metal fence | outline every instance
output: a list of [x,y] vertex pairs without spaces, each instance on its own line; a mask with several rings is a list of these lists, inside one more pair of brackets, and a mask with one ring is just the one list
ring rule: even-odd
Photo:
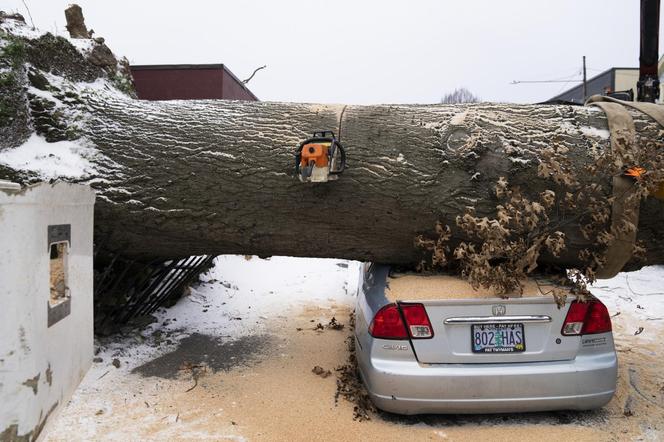
[[97,330],[112,328],[116,328],[135,318],[142,317],[152,314],[160,307],[179,298],[186,287],[190,285],[198,275],[212,266],[214,256],[207,255],[191,256],[183,259],[154,261],[146,263],[125,260],[116,254],[104,268],[96,272],[95,285],[95,310],[96,318],[95,325]]

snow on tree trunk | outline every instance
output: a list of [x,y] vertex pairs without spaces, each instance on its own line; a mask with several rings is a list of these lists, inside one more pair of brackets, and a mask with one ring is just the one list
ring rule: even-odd
[[[519,186],[530,196],[551,188],[552,182],[537,177],[540,150],[555,141],[569,150],[569,156],[580,167],[590,161],[589,148],[608,148],[605,116],[594,109],[557,106],[526,106],[491,104],[456,106],[348,106],[343,113],[342,140],[348,154],[348,168],[338,181],[322,184],[302,184],[293,176],[294,146],[317,128],[337,130],[342,108],[338,106],[220,101],[149,102],[109,97],[89,101],[88,120],[82,131],[106,158],[96,161],[100,179],[90,179],[98,193],[98,235],[131,256],[174,256],[221,253],[331,257],[398,263],[418,263],[422,252],[414,247],[415,236],[432,231],[437,221],[454,226],[456,216],[463,213],[466,206],[474,206],[478,216],[491,216],[498,204],[494,190],[499,177],[507,177],[512,186]],[[662,203],[644,204],[640,238],[648,241],[652,258],[661,261],[662,245],[659,222],[662,218]],[[542,259],[568,265],[577,265],[577,251],[591,245],[581,237],[577,222],[563,228],[569,246],[558,260],[550,256]],[[642,129],[655,131],[655,126],[644,120],[638,120]],[[564,224],[565,215],[553,217],[550,222]],[[610,190],[608,176],[600,183]]]
[[[418,234],[431,235],[437,222],[452,226],[468,205],[475,208],[477,216],[493,217],[499,203],[494,190],[501,176],[533,198],[546,190],[559,190],[551,180],[537,176],[542,151],[553,145],[565,150],[583,185],[598,182],[610,193],[610,176],[583,176],[582,167],[592,162],[595,154],[609,148],[607,121],[601,110],[583,107],[498,104],[345,106],[213,100],[151,102],[133,99],[117,91],[118,73],[92,65],[64,39],[44,36],[56,40],[47,47],[60,52],[43,57],[44,41],[23,39],[32,68],[17,67],[19,86],[29,86],[27,98],[37,132],[64,143],[78,142],[83,147],[69,151],[85,156],[87,175],[60,178],[90,184],[97,192],[95,231],[98,246],[140,260],[226,253],[346,258],[404,264],[419,263],[423,252],[413,244]],[[338,130],[342,118],[340,137],[348,156],[348,167],[338,181],[321,184],[302,184],[293,175],[295,146],[316,130]],[[559,257],[543,253],[539,262],[568,266],[579,265],[578,251],[596,246],[581,235],[575,211],[551,213],[550,222],[566,235],[566,247]],[[647,243],[649,263],[664,263],[663,203],[647,199],[642,205],[638,237]],[[39,177],[28,163],[23,167],[5,163],[4,176],[25,181]],[[634,113],[637,130],[645,137],[655,138],[658,130],[653,121]],[[0,161],[16,143],[0,139]],[[467,239],[459,229],[452,229],[451,244]],[[80,83],[97,74],[97,83]]]

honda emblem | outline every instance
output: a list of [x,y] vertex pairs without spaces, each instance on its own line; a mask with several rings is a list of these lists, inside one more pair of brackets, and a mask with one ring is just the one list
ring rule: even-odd
[[506,313],[506,306],[503,304],[492,305],[492,314],[495,316],[504,316]]

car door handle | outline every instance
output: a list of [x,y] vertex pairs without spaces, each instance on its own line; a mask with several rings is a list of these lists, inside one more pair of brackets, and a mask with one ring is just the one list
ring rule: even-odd
[[444,324],[456,325],[461,324],[478,324],[501,323],[547,323],[552,321],[551,317],[547,315],[514,315],[510,316],[486,316],[464,317],[452,317],[444,319]]

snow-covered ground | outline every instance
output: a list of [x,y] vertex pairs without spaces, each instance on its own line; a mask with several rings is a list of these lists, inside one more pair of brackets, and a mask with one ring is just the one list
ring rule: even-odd
[[[624,329],[625,333],[633,332],[638,334],[643,341],[661,343],[661,330],[664,325],[664,266],[648,266],[637,271],[620,273],[612,279],[598,280],[591,288],[592,293],[603,301],[614,317],[613,321]],[[642,326],[643,330],[638,332]]]
[[[182,339],[195,333],[233,340],[244,336],[264,334],[268,321],[278,318],[287,319],[287,313],[307,305],[328,306],[352,306],[358,287],[361,262],[333,259],[311,259],[284,257],[273,257],[266,259],[233,255],[218,256],[212,269],[200,277],[201,282],[190,288],[190,293],[171,308],[161,308],[155,314],[157,321],[138,333],[131,334],[124,339],[100,342],[100,352],[96,355],[109,363],[114,358],[119,358],[125,370],[130,370],[150,359],[174,349]],[[160,340],[157,346],[152,339],[156,331],[169,338]]]
[[[455,418],[393,418],[381,415],[368,422],[354,422],[352,404],[333,401],[336,382],[333,368],[346,363],[348,330],[318,329],[316,323],[327,324],[333,317],[346,324],[358,286],[361,263],[331,259],[269,258],[222,256],[216,259],[215,266],[173,307],[157,311],[157,322],[140,331],[99,341],[98,359],[60,417],[50,427],[47,440],[278,440],[380,439],[523,440],[551,437],[563,440],[657,440],[664,436],[663,371],[661,340],[664,335],[664,266],[654,266],[597,282],[591,290],[606,303],[612,315],[621,368],[617,396],[602,411],[581,413],[459,417]],[[334,373],[326,379],[310,373],[315,365]],[[208,370],[218,358],[236,360],[220,369]],[[631,400],[629,417],[624,413]],[[200,342],[192,337],[206,337]]]

